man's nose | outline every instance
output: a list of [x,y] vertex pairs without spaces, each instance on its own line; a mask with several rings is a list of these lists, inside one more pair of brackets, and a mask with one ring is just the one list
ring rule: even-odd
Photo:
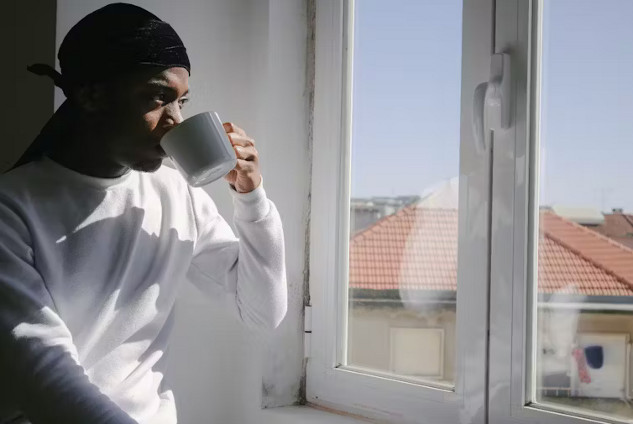
[[166,119],[166,124],[170,127],[175,126],[179,124],[183,121],[183,116],[182,118],[181,110],[178,104],[174,105],[171,105],[167,108],[166,113],[167,114]]

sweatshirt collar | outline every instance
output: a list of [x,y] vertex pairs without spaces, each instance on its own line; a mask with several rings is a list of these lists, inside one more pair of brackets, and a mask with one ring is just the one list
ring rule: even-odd
[[85,175],[64,166],[53,160],[48,157],[42,157],[41,162],[43,167],[48,175],[53,174],[65,180],[69,180],[73,181],[96,188],[103,189],[111,188],[122,184],[129,180],[134,173],[132,170],[128,170],[126,173],[119,177],[111,178],[103,178]]

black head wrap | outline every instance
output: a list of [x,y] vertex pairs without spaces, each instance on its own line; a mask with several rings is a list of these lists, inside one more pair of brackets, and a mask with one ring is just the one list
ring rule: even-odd
[[[71,87],[88,83],[103,82],[145,67],[169,68],[174,67],[183,67],[190,73],[190,64],[186,50],[180,38],[171,26],[143,8],[125,3],[114,3],[92,12],[81,20],[68,32],[59,49],[58,56],[61,74],[49,65],[38,64],[29,66],[28,70],[39,75],[46,75],[52,78],[56,86],[60,87],[68,97]],[[27,163],[43,155],[60,135],[72,112],[72,108],[69,102],[65,101],[43,128],[34,141],[14,167]]]

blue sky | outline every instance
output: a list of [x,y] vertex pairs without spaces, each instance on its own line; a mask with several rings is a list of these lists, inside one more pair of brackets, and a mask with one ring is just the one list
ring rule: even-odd
[[[357,196],[418,194],[439,181],[458,175],[460,86],[461,80],[461,0],[400,0],[393,2],[377,0],[357,0],[356,5],[352,179],[352,195]],[[544,155],[541,203],[596,207],[605,210],[620,206],[633,213],[633,48],[633,0],[550,0],[545,2],[544,43],[544,80],[542,110],[542,147]]]

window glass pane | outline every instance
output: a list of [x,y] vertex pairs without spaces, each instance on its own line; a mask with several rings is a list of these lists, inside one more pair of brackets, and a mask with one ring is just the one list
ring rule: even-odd
[[443,385],[452,385],[455,378],[455,350],[458,212],[458,199],[462,9],[462,0],[361,0],[355,2],[352,140],[352,187],[350,235],[348,332],[346,365]]
[[633,1],[627,0],[544,0],[543,5],[543,36],[539,207],[536,360],[536,402],[563,407],[573,413],[633,419],[631,376],[631,341],[633,334],[633,169],[631,162],[633,152]]

